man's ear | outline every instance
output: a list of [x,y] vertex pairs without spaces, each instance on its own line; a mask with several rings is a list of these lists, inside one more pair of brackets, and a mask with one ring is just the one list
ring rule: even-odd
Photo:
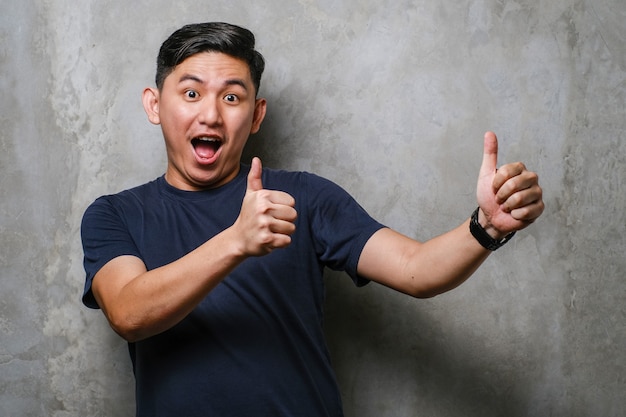
[[260,98],[255,100],[255,106],[252,124],[251,130],[251,134],[257,133],[259,130],[266,113],[266,107],[267,103],[265,98]]
[[142,99],[144,109],[147,115],[150,122],[156,125],[160,124],[159,107],[159,90],[155,88],[145,88],[143,92]]

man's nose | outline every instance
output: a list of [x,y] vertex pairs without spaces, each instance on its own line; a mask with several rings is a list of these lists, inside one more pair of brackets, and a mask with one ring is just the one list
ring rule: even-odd
[[222,123],[222,117],[218,99],[216,98],[210,98],[206,97],[202,102],[200,108],[200,112],[198,118],[200,122],[209,125],[218,125]]

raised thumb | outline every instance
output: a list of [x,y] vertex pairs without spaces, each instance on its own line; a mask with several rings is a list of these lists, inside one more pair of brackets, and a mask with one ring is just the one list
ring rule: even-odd
[[261,177],[262,171],[262,166],[261,161],[258,157],[254,157],[251,163],[251,167],[247,179],[247,191],[257,191],[263,189],[262,181]]
[[486,132],[484,136],[484,147],[482,164],[480,170],[481,176],[495,173],[497,168],[497,164],[498,144],[496,135],[492,132]]

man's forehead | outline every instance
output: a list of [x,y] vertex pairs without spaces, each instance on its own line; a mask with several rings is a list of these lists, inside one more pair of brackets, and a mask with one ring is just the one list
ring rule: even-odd
[[249,66],[244,60],[221,52],[200,52],[186,58],[174,67],[170,73],[165,77],[165,82],[179,84],[185,82],[193,82],[204,84],[210,81],[217,81],[218,77],[223,84],[240,85],[247,90],[254,90],[254,86]]

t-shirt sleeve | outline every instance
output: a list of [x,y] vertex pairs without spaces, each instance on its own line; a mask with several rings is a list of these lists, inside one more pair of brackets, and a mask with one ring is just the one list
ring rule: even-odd
[[370,216],[360,204],[342,188],[336,184],[312,174],[309,178],[309,204],[313,208],[311,229],[313,233],[316,250],[321,260],[330,268],[347,272],[358,287],[366,284],[370,281],[358,275],[357,270],[358,262],[363,249],[370,237],[377,231],[385,227]]
[[83,261],[86,277],[82,301],[89,308],[99,308],[92,292],[92,281],[97,272],[107,263],[118,256],[127,255],[141,256],[130,234],[126,223],[120,214],[120,208],[115,206],[113,196],[105,196],[98,199],[88,207],[83,217],[81,227],[81,235],[84,257]]

